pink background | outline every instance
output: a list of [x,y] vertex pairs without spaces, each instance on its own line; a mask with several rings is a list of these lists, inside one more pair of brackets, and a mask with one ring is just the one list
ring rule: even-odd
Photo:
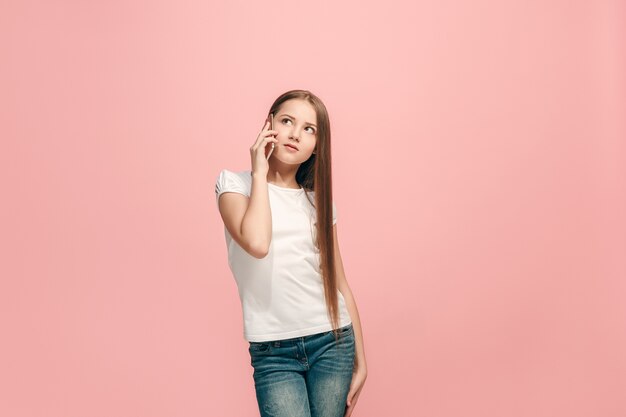
[[277,2],[127,1],[3,1],[0,10],[0,180],[2,189],[0,267],[0,416],[151,416],[252,416],[258,414],[238,295],[227,263],[223,227],[215,202],[213,183],[220,169],[249,169],[250,150],[272,101],[289,88],[310,89],[324,100],[331,115],[335,198],[343,262],[362,317],[369,375],[353,416],[604,416],[626,416],[626,220],[626,28],[626,7],[622,1],[587,1]]

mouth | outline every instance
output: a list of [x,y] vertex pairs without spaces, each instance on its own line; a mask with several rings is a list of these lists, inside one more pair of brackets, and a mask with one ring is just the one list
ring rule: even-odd
[[298,149],[295,145],[289,144],[285,144],[284,146],[290,149],[297,151]]

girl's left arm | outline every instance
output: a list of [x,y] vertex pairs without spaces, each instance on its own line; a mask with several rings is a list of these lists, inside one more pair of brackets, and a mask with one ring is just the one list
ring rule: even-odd
[[337,224],[333,225],[334,245],[334,250],[336,267],[336,271],[338,287],[344,298],[353,326],[355,338],[355,359],[354,370],[360,372],[365,379],[367,373],[367,367],[364,348],[362,329],[359,315],[355,299],[349,286],[346,278],[341,257],[337,233]]

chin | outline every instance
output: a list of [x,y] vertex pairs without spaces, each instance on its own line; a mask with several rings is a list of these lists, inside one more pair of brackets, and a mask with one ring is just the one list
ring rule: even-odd
[[285,158],[281,156],[277,155],[274,157],[279,161],[286,164],[301,164],[305,162],[309,159],[311,155],[310,155],[305,158],[304,159],[301,155],[293,156],[289,155],[289,156]]

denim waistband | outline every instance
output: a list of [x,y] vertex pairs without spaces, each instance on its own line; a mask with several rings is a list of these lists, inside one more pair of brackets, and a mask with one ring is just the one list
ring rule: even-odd
[[[301,336],[292,338],[275,340],[266,341],[260,342],[249,342],[250,345],[257,344],[270,344],[275,347],[284,346],[288,346],[293,345],[303,340],[311,340],[309,339],[324,337],[324,336],[332,334],[332,330],[325,331],[309,335]],[[354,324],[350,323],[348,325],[338,328],[338,332],[340,333],[348,331]]]

